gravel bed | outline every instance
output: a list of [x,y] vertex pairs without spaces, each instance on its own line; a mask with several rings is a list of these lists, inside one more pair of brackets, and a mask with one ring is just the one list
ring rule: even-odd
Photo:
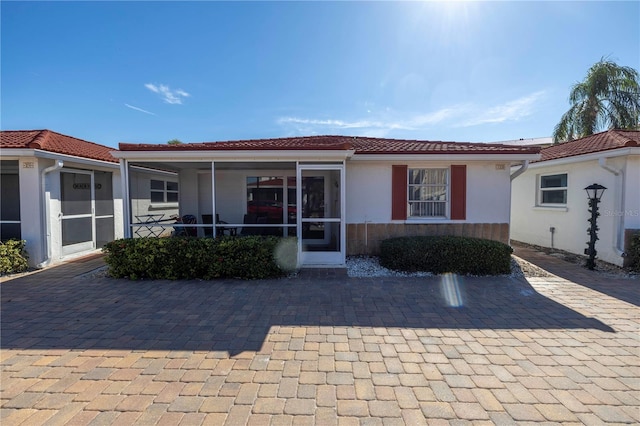
[[433,276],[433,273],[421,272],[410,273],[391,270],[381,266],[377,257],[367,256],[349,256],[346,260],[346,266],[348,277],[426,277]]
[[[349,256],[346,260],[346,265],[347,273],[349,277],[422,277],[428,277],[435,275],[428,272],[413,272],[413,273],[394,271],[381,266],[377,257],[369,256]],[[511,263],[511,273],[505,276],[517,278],[522,277],[542,277],[551,276],[546,271],[519,258],[512,256]]]
[[549,272],[519,257],[512,255],[512,271],[515,269],[519,270],[520,276],[525,277],[548,277],[553,276]]

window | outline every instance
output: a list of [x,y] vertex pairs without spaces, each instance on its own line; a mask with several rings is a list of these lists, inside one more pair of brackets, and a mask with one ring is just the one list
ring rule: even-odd
[[413,169],[408,169],[408,193],[409,217],[447,217],[448,188],[448,169]]
[[562,174],[548,175],[540,176],[539,189],[539,205],[563,205],[567,203],[567,173]]
[[16,160],[0,160],[0,199],[2,202],[0,204],[0,240],[5,241],[12,238],[21,239],[20,191],[19,170],[19,162]]
[[150,198],[151,202],[160,203],[174,203],[178,202],[178,183],[176,182],[157,180],[151,180],[151,187]]

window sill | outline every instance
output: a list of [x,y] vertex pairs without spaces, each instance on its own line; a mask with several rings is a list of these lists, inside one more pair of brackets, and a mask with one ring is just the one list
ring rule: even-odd
[[403,221],[399,221],[397,222],[408,224],[440,224],[459,223],[463,223],[467,220],[453,220],[446,217],[435,217],[433,218],[408,218]]
[[443,216],[439,217],[409,217],[405,220],[409,222],[420,221],[432,221],[437,220],[442,221],[446,221],[450,220],[448,218]]
[[533,206],[532,209],[538,211],[550,211],[563,212],[567,212],[568,208],[565,206]]
[[178,203],[153,203],[149,205],[149,210],[161,210],[172,209],[176,209],[179,207]]

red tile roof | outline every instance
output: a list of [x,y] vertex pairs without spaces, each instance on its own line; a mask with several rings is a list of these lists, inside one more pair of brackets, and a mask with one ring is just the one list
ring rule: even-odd
[[540,147],[505,145],[497,144],[430,141],[390,139],[346,136],[310,136],[308,137],[298,137],[246,140],[213,142],[187,143],[171,145],[165,144],[140,144],[120,143],[118,148],[122,151],[218,151],[249,150],[345,150],[354,149],[356,154],[488,154],[536,154],[540,151]]
[[568,142],[563,143],[545,148],[541,149],[541,159],[536,161],[545,161],[563,158],[627,147],[636,147],[640,146],[640,131],[624,130],[619,130],[613,129]]
[[0,131],[0,148],[5,149],[37,149],[50,152],[116,163],[119,160],[115,158],[109,153],[115,149],[113,148],[58,133],[48,130],[27,130],[25,131]]

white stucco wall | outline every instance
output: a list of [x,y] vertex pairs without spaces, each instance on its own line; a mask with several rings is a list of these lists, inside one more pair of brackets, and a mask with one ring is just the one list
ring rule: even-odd
[[[244,213],[246,213],[246,177],[250,175],[255,177],[256,173],[244,170],[216,170],[216,210],[221,220],[230,223],[242,223]],[[203,214],[212,214],[213,210],[211,173],[200,173],[198,176],[198,185],[200,202],[198,208],[199,221]]]
[[[627,228],[640,228],[638,215],[632,213],[640,208],[638,156],[612,158],[607,161],[608,165],[624,172],[617,176],[600,167],[597,160],[551,165],[542,163],[534,164],[524,173],[513,181],[512,192],[511,223],[511,239],[545,247],[552,247],[550,227],[555,227],[553,247],[559,249],[578,254],[583,254],[589,239],[587,231],[589,224],[588,199],[584,188],[596,182],[607,188],[599,205],[598,232],[599,239],[596,243],[597,257],[607,262],[622,265],[623,260],[614,247],[622,244],[619,240],[623,231],[620,222]],[[567,207],[542,207],[537,204],[538,181],[540,175],[567,173]],[[625,204],[620,204],[623,191]],[[625,184],[623,188],[623,173]]]
[[623,213],[624,229],[640,229],[640,155],[629,155],[627,159],[625,181],[625,210]]
[[[188,214],[197,216],[198,222],[201,222],[197,212],[198,208],[198,171],[195,169],[180,170],[178,178],[181,183],[179,190],[179,205],[180,215],[183,216]],[[191,182],[195,182],[197,184],[190,184]],[[188,182],[189,184],[184,184]]]
[[34,157],[19,157],[19,166],[20,204],[21,236],[26,242],[25,247],[29,256],[29,265],[34,266],[43,260],[44,256],[44,250],[42,242],[43,238],[43,230],[42,225],[43,221],[42,202],[42,192],[40,180],[40,171],[54,162],[44,160],[40,160]]
[[119,171],[113,173],[112,178],[112,184],[114,203],[114,233],[115,239],[119,239],[124,237],[124,219],[123,221],[124,213],[124,201],[122,191],[122,177]]
[[[455,163],[431,162],[383,162],[353,161],[347,163],[346,175],[347,179],[346,219],[347,223],[387,223],[392,222],[391,217],[392,184],[391,180],[393,164],[407,164],[409,168],[415,167],[434,168],[446,168]],[[438,219],[424,219],[420,220],[412,219],[397,222],[443,223],[452,222],[483,223],[509,223],[509,208],[510,184],[508,164],[492,162],[467,162],[467,180],[466,221],[454,221]]]
[[[152,214],[164,215],[163,219],[167,219],[172,215],[179,215],[178,202],[170,203],[153,203],[150,201],[151,193],[151,180],[159,180],[173,182],[178,182],[178,174],[157,172],[159,173],[143,171],[139,169],[132,169],[130,172],[130,191],[132,223],[136,222],[136,216]],[[182,196],[182,184],[179,187],[179,196]]]

